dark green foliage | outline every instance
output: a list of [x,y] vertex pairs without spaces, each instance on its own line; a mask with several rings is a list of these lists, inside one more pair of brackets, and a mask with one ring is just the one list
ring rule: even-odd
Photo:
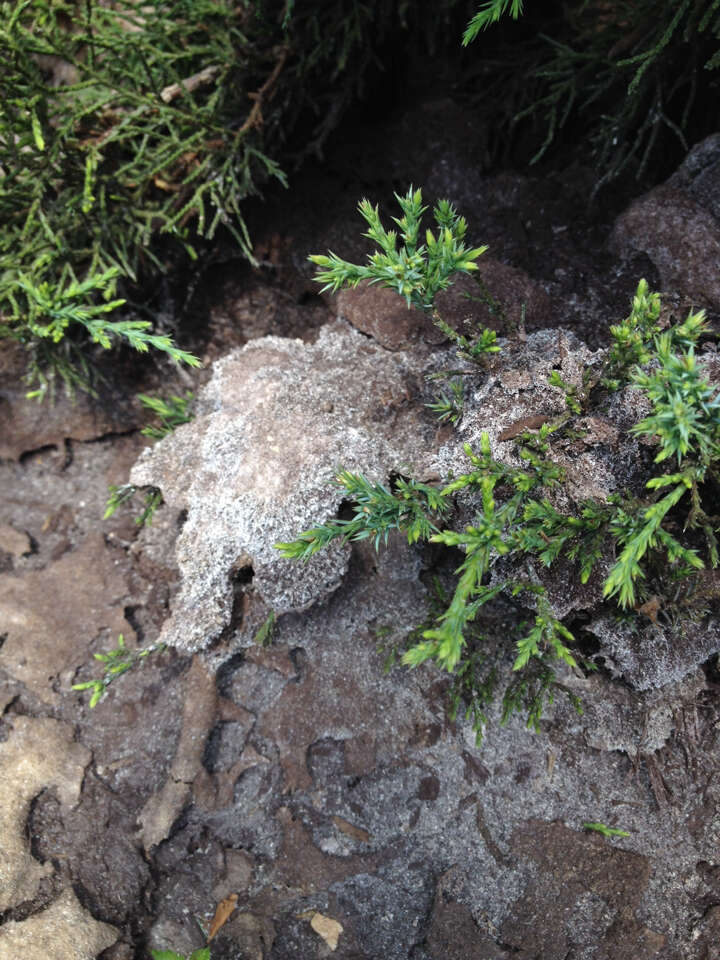
[[193,254],[192,233],[211,236],[221,222],[249,249],[238,203],[253,189],[254,170],[277,171],[255,144],[252,127],[231,129],[230,120],[240,95],[233,86],[256,69],[249,55],[238,61],[248,14],[244,7],[214,0],[180,0],[142,5],[123,0],[112,5],[32,2],[0,4],[0,40],[5,66],[0,82],[3,109],[0,126],[0,213],[4,226],[0,247],[0,332],[25,344],[30,349],[30,377],[46,390],[49,377],[60,376],[67,386],[89,386],[87,369],[77,364],[77,354],[87,351],[79,327],[103,348],[120,339],[141,350],[158,349],[191,364],[195,359],[174,347],[168,337],[148,333],[149,323],[116,313],[125,301],[113,297],[118,278],[136,280],[142,268],[163,269],[152,240],[160,233],[172,237]]
[[[475,649],[462,659],[455,671],[449,697],[449,718],[454,723],[459,714],[469,719],[476,739],[476,745],[480,747],[488,718],[485,710],[494,702],[497,679],[497,671],[493,664],[488,665],[488,656]],[[519,705],[521,710],[525,703]]]
[[639,177],[651,166],[662,168],[668,155],[679,158],[692,142],[716,130],[720,76],[715,72],[720,66],[720,4],[715,0],[587,0],[548,8],[547,4],[528,4],[523,18],[515,25],[508,19],[485,34],[483,27],[500,19],[510,5],[513,17],[520,12],[517,4],[497,0],[483,5],[476,30],[468,28],[464,43],[477,36],[475,51],[482,60],[480,104],[500,141],[508,144],[514,133],[530,134],[536,146],[533,162],[540,159],[555,143],[580,143],[584,160],[590,155],[599,173],[598,188],[629,169]]
[[[294,160],[316,150],[358,93],[388,31],[418,14],[420,4],[361,4],[351,0],[297,0],[158,0],[84,4],[69,0],[11,0],[0,3],[0,103],[0,337],[12,338],[27,347],[33,395],[42,396],[59,381],[68,389],[93,389],[93,345],[107,347],[124,343],[141,350],[160,350],[179,362],[197,362],[126,303],[141,296],[142,281],[176,263],[180,255],[197,258],[221,229],[251,258],[251,243],[243,217],[243,202],[270,178],[286,181],[278,162],[287,139],[302,120],[303,142],[293,141]],[[436,11],[443,18],[459,0],[443,0]]]
[[443,422],[447,421],[453,424],[457,423],[462,415],[463,402],[464,398],[464,389],[462,380],[451,380],[448,386],[448,393],[441,392],[434,402],[425,405],[437,415],[439,421]]

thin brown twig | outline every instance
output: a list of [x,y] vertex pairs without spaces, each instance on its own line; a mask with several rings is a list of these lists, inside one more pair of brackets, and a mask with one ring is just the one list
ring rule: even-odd
[[253,101],[253,105],[247,118],[238,131],[238,136],[257,126],[261,126],[263,122],[262,107],[264,99],[272,95],[272,90],[279,77],[288,55],[289,47],[282,47],[280,55],[272,72],[257,92],[247,94],[249,98]]

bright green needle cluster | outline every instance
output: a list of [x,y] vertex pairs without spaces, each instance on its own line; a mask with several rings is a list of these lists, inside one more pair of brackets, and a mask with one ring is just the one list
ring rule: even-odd
[[477,268],[476,260],[487,250],[486,246],[470,249],[464,243],[467,227],[465,219],[457,215],[454,207],[446,200],[441,200],[432,212],[438,229],[434,234],[429,228],[420,242],[421,218],[428,207],[422,206],[422,192],[411,187],[405,196],[394,194],[402,212],[402,217],[393,217],[399,231],[387,230],[383,227],[377,206],[373,206],[366,198],[361,201],[358,209],[370,228],[363,235],[378,245],[379,251],[371,255],[367,266],[351,264],[332,253],[328,255],[310,255],[309,260],[321,268],[316,274],[316,280],[324,285],[322,289],[334,291],[347,287],[355,287],[362,281],[377,283],[394,290],[411,306],[432,311],[436,295],[448,287],[454,274],[474,272]]
[[99,653],[94,654],[94,658],[103,664],[103,675],[97,679],[83,682],[72,685],[72,689],[79,692],[92,691],[89,703],[91,709],[95,707],[104,696],[112,682],[125,673],[140,664],[150,656],[165,649],[165,645],[161,643],[148,647],[131,650],[126,646],[123,635],[119,634],[117,647],[104,654]]
[[522,14],[523,8],[523,0],[487,0],[474,15],[466,28],[462,41],[463,46],[467,46],[473,40],[485,29],[492,24],[497,22],[508,12],[513,19],[517,19]]
[[335,483],[344,489],[354,504],[355,517],[346,520],[338,519],[304,532],[294,541],[274,545],[286,557],[292,559],[306,559],[336,540],[343,542],[371,539],[377,550],[382,542],[386,545],[390,531],[399,530],[406,535],[409,543],[427,540],[437,528],[432,520],[450,508],[437,488],[411,480],[398,478],[392,490],[382,484],[372,484],[361,475],[342,470],[336,476]]

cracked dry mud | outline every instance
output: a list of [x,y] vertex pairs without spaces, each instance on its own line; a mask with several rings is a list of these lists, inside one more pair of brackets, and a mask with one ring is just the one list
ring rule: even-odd
[[[335,556],[320,573],[292,567],[283,575],[267,544],[339,504],[311,467],[314,452],[330,471],[336,458],[380,477],[410,460],[419,469],[456,468],[453,437],[426,414],[424,373],[449,357],[434,328],[377,289],[323,301],[311,295],[305,253],[331,247],[348,256],[357,228],[346,177],[331,166],[323,175],[323,206],[312,192],[266,241],[272,266],[261,275],[235,264],[208,282],[206,359],[225,358],[208,373],[197,421],[154,449],[139,435],[143,416],[131,396],[106,408],[58,403],[45,421],[23,402],[9,355],[0,371],[0,718],[0,960],[145,960],[151,949],[197,949],[219,901],[236,893],[237,907],[213,941],[213,960],[571,960],[717,960],[720,937],[720,690],[711,666],[712,637],[674,654],[672,683],[659,687],[645,648],[617,645],[614,672],[573,681],[586,707],[582,718],[558,702],[535,736],[518,719],[501,728],[495,718],[479,750],[467,723],[448,719],[446,676],[433,668],[384,672],[378,637],[420,619],[431,573],[429,557],[396,539],[379,555],[362,543]],[[511,318],[526,301],[530,348],[538,344],[538,370],[524,381],[518,365],[473,395],[471,409],[495,409],[491,428],[499,438],[521,416],[555,350],[564,352],[564,376],[591,354],[566,334],[531,332],[563,326],[597,347],[602,326],[625,315],[640,263],[663,276],[669,299],[687,297],[682,270],[666,274],[666,244],[683,245],[680,201],[645,248],[632,210],[614,226],[579,222],[576,206],[548,182],[507,174],[477,182],[462,140],[447,132],[446,152],[424,172],[430,193],[450,196],[468,217],[472,235],[492,246],[486,281]],[[93,711],[70,684],[96,675],[91,654],[111,648],[121,632],[131,646],[164,637],[175,646],[119,679]],[[137,528],[131,508],[101,522],[108,484],[124,482],[136,461],[135,478],[162,486],[167,499],[150,528]],[[670,183],[674,191],[697,192],[713,173],[706,149]],[[461,287],[442,304],[446,316],[490,322],[484,304],[463,300]],[[286,458],[283,488],[263,500],[252,478]],[[599,464],[615,427],[596,423],[581,462]],[[508,609],[485,627],[500,649],[501,669],[509,669]],[[284,609],[269,648],[251,642],[271,603]],[[459,120],[452,104],[426,105],[400,124],[405,132],[440,114]],[[621,827],[631,836],[609,839],[582,829],[586,820]],[[341,925],[336,948],[321,935],[317,915]],[[553,262],[537,252],[555,228]],[[662,193],[640,199],[662,218]],[[264,449],[273,422],[280,450]],[[228,495],[202,500],[216,485]]]

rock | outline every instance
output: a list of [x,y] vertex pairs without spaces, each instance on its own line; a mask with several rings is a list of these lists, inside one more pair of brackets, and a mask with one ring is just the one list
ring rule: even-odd
[[166,643],[194,651],[216,639],[231,619],[234,575],[245,569],[254,588],[276,613],[303,608],[335,591],[346,569],[349,548],[337,545],[302,564],[283,560],[273,544],[293,539],[303,530],[335,516],[344,496],[330,482],[338,466],[364,473],[371,481],[386,481],[392,471],[423,470],[434,429],[420,406],[411,403],[423,370],[423,359],[384,350],[342,323],[323,330],[315,345],[270,337],[254,341],[215,364],[213,378],[199,395],[196,419],[145,452],[130,475],[134,485],[157,485],[170,505],[188,510],[188,518],[179,537],[176,555],[182,578],[181,589],[160,637]]
[[460,275],[452,285],[436,297],[436,305],[439,313],[451,326],[469,336],[473,333],[488,327],[508,336],[520,328],[523,321],[530,331],[554,325],[557,320],[551,299],[541,286],[523,270],[506,264],[485,254],[477,262],[479,271],[470,275]]
[[[623,949],[616,955],[626,960],[654,958],[665,940],[661,937],[658,945],[657,935],[646,936],[634,916],[649,882],[652,868],[647,858],[612,846],[597,834],[576,832],[562,824],[529,820],[513,834],[512,849],[515,856],[530,857],[538,866],[537,880],[530,882],[502,927],[502,942],[509,947],[554,958],[565,957],[579,937],[586,941],[596,932],[597,917],[573,910],[577,901],[599,898],[618,919],[619,943],[614,936],[607,938],[614,947]],[[643,949],[641,945],[650,943],[650,950]]]
[[635,201],[616,221],[610,241],[624,257],[640,250],[648,255],[660,274],[663,290],[683,294],[699,306],[707,306],[714,310],[720,310],[720,277],[717,267],[720,259],[720,134],[715,134],[694,147],[682,165],[670,179]]
[[661,689],[652,689],[640,692],[625,684],[609,683],[593,673],[581,678],[576,676],[568,677],[568,684],[579,697],[583,705],[585,721],[585,740],[590,748],[606,751],[621,751],[633,759],[657,752],[667,745],[677,728],[677,718],[683,704],[698,699],[706,687],[703,671],[697,670],[679,682],[666,680]]
[[[0,763],[3,773],[3,788],[0,792],[0,913],[36,896],[42,879],[53,874],[52,863],[46,862],[41,864],[32,856],[25,826],[32,801],[41,791],[52,788],[56,790],[61,804],[68,806],[78,803],[84,772],[92,757],[86,748],[73,741],[72,727],[55,720],[19,716],[13,718],[10,736],[0,744]],[[6,928],[0,926],[0,945]]]
[[464,886],[462,879],[457,876],[457,871],[452,868],[439,878],[436,889],[432,914],[425,946],[432,960],[507,960],[509,954],[504,950],[500,949],[490,936],[478,927],[468,906],[454,898],[458,895],[462,895]]
[[181,812],[190,795],[191,784],[201,769],[207,736],[214,722],[217,699],[214,678],[210,676],[199,659],[194,658],[184,680],[185,690],[182,725],[180,737],[168,778],[160,792],[155,794],[149,799],[139,817],[142,830],[143,845],[147,851],[167,837],[174,822]]
[[419,339],[442,340],[444,335],[434,326],[430,315],[414,307],[408,307],[402,298],[394,291],[376,284],[364,283],[355,288],[342,290],[337,296],[337,312],[355,328],[371,337],[385,349],[393,351],[405,349]]
[[620,622],[613,614],[603,614],[592,619],[586,628],[601,641],[601,651],[607,666],[615,676],[621,677],[638,690],[647,690],[677,683],[711,657],[720,647],[718,617],[696,622],[685,620],[670,626],[649,621],[630,624]]
[[[456,330],[470,337],[487,327],[507,335],[520,327],[524,315],[528,329],[545,328],[554,322],[552,302],[541,286],[521,270],[484,255],[479,261],[477,274],[459,276],[451,286],[437,295],[435,302],[440,317]],[[409,308],[396,292],[378,285],[362,284],[356,288],[341,291],[336,298],[338,313],[357,329],[370,336],[388,350],[406,349],[419,340],[434,344],[443,343],[447,337],[433,324],[431,315],[416,308]]]
[[0,575],[0,607],[3,611],[3,632],[6,638],[0,650],[0,666],[14,679],[22,683],[36,696],[47,703],[58,703],[60,696],[52,685],[59,680],[68,690],[79,667],[91,659],[89,648],[93,640],[106,630],[114,646],[121,632],[130,643],[135,633],[124,616],[121,601],[128,591],[124,575],[113,550],[107,547],[101,534],[96,533],[88,536],[79,549],[63,555],[57,562],[42,570],[25,572],[23,577],[11,574]]
[[32,545],[29,537],[27,533],[23,531],[22,532],[7,524],[0,524],[0,550],[10,554],[15,557],[19,557],[31,553],[32,549]]
[[692,148],[677,171],[669,178],[668,184],[686,191],[720,223],[720,132],[707,137]]
[[[442,446],[434,463],[435,470],[443,477],[467,472],[470,464],[463,450],[465,442],[479,452],[482,432],[488,432],[493,457],[512,467],[522,467],[514,440],[525,430],[537,431],[542,424],[562,415],[566,408],[563,391],[548,384],[548,378],[555,369],[569,385],[581,389],[585,370],[601,362],[602,351],[592,352],[569,332],[562,330],[543,330],[527,336],[526,340],[503,341],[501,351],[489,362],[486,377],[477,379],[466,392],[462,417],[452,438]],[[566,472],[568,482],[550,492],[551,499],[557,496],[557,507],[574,505],[585,499],[605,501],[612,492],[633,485],[641,466],[637,440],[626,440],[620,445],[620,434],[645,414],[646,407],[640,392],[627,390],[614,396],[603,420],[589,417],[583,425],[587,432],[581,443],[563,441],[553,444],[552,457]]]
[[699,955],[702,960],[714,960],[717,950],[717,945],[720,941],[720,906],[716,905],[709,909],[698,926],[693,932],[693,939],[695,939],[701,951]]
[[68,889],[47,908],[21,922],[9,921],[0,926],[0,960],[16,960],[21,957],[25,960],[94,960],[103,950],[112,946],[118,938],[118,931],[110,925],[96,921],[89,912],[82,907],[72,889]]
[[[123,928],[135,913],[150,880],[150,871],[134,837],[135,817],[122,798],[105,786],[91,765],[86,772],[79,804],[70,807],[59,802],[51,786],[34,799],[25,829],[32,838],[32,854],[40,862],[57,864],[63,878],[70,877],[75,888],[98,919]],[[56,875],[54,879],[56,884],[60,877]]]
[[102,402],[80,393],[72,400],[60,388],[53,403],[26,398],[27,384],[22,380],[25,369],[25,354],[23,348],[4,339],[0,367],[0,423],[4,424],[0,438],[0,458],[18,460],[23,453],[50,445],[62,445],[66,437],[81,441],[98,438],[109,433],[121,433],[133,428],[145,418],[138,401],[112,397]]

